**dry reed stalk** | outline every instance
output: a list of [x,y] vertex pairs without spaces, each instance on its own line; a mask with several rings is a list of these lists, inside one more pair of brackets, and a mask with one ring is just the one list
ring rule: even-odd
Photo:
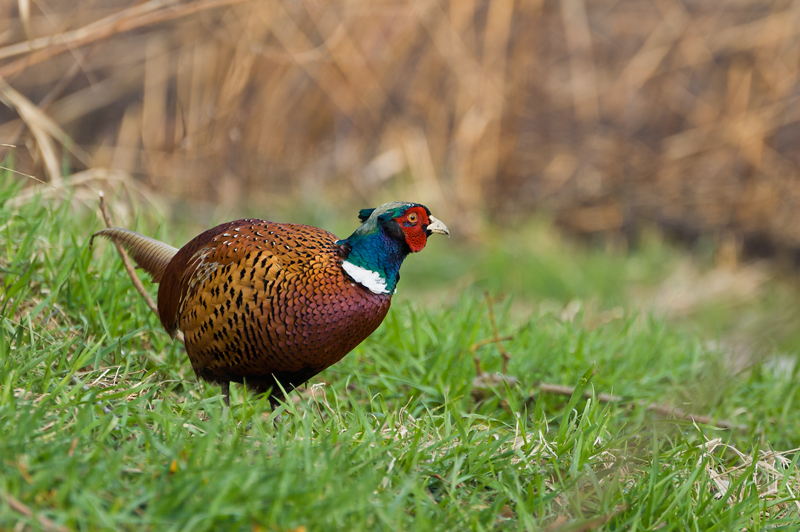
[[0,69],[0,77],[8,77],[31,65],[42,61],[71,48],[76,48],[106,38],[135,29],[194,14],[203,11],[227,6],[238,3],[247,2],[252,0],[204,0],[180,4],[178,0],[151,0],[105,18],[79,29],[52,36],[44,37],[0,48],[0,60],[20,55],[30,54],[26,60],[18,61]]
[[59,135],[64,140],[67,135],[39,109],[21,94],[8,85],[4,79],[0,76],[0,101],[17,111],[25,124],[31,131],[35,138],[51,183],[55,187],[61,187],[62,177],[59,161],[51,135]]
[[[423,198],[433,210],[464,213],[463,220],[480,220],[485,209],[501,217],[540,208],[552,212],[561,225],[582,233],[629,230],[642,221],[654,221],[678,233],[731,231],[747,250],[759,241],[775,248],[800,249],[800,188],[800,158],[795,148],[800,139],[800,6],[762,1],[688,4],[675,0],[617,2],[612,10],[586,0],[563,0],[556,3],[497,0],[447,0],[410,4],[399,1],[374,5],[336,1],[327,3],[157,0],[109,11],[54,9],[52,24],[59,28],[81,27],[45,37],[36,6],[31,5],[29,40],[16,13],[0,8],[0,20],[18,43],[0,47],[0,73],[14,73],[13,88],[35,101],[70,70],[79,72],[47,112],[96,161],[134,173],[159,190],[188,201],[208,201],[232,207],[245,199],[266,209],[284,204],[286,195],[311,201],[379,201],[398,194]],[[41,174],[39,162],[21,152],[17,158],[24,173]],[[87,42],[97,43],[93,57],[79,61],[61,52],[81,53]],[[10,118],[0,114],[0,131],[9,136],[21,126]],[[479,223],[461,232],[480,235]]]

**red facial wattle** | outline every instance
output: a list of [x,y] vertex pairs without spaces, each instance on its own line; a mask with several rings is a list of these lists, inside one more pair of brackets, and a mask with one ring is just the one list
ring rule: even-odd
[[407,209],[402,216],[395,218],[404,234],[406,242],[412,252],[419,252],[425,247],[427,240],[426,229],[430,222],[425,208],[421,206],[418,206]]

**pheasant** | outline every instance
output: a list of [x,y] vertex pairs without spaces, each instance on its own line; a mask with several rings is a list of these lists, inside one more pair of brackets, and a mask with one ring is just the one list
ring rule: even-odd
[[162,325],[173,338],[179,328],[184,334],[186,351],[197,378],[221,385],[224,402],[229,405],[229,383],[242,383],[257,393],[268,393],[273,407],[282,388],[288,392],[343,358],[376,329],[385,318],[398,282],[400,265],[409,253],[422,251],[433,232],[450,236],[446,225],[432,215],[427,207],[416,203],[394,202],[358,212],[361,225],[348,238],[340,240],[325,230],[305,225],[244,219],[222,224],[197,236],[180,250],[135,232],[117,228],[104,229],[92,235],[110,239],[126,248],[138,266],[148,272],[158,287],[158,312]]

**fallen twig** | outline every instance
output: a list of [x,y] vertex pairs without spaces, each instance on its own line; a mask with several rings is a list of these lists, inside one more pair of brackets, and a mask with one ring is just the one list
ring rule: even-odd
[[486,296],[490,320],[492,327],[495,341],[496,341],[499,352],[503,358],[502,370],[503,374],[507,373],[507,366],[511,356],[503,347],[502,340],[499,336],[498,328],[497,328],[493,306],[492,297],[487,290]]
[[[628,506],[623,504],[609,514],[603,515],[578,523],[574,523],[568,528],[572,532],[583,532],[591,530],[594,530],[610,521],[614,518],[627,510]],[[557,518],[544,532],[553,532],[559,529],[569,521],[567,517],[562,515]]]
[[[715,420],[708,416],[691,414],[679,408],[657,403],[649,403],[646,401],[636,401],[635,404],[651,412],[653,412],[665,417],[673,417],[691,421],[702,424],[711,425],[725,429],[734,429],[745,432],[751,428],[747,425],[743,424],[738,424],[725,420]],[[545,383],[539,383],[538,388],[541,393],[545,393],[557,395],[571,396],[576,391],[574,387],[569,386]],[[604,393],[595,394],[595,398],[602,403],[624,403],[625,399],[620,396]],[[583,394],[583,398],[592,398],[592,392],[587,390]]]
[[[159,314],[157,305],[150,295],[144,287],[135,272],[135,268],[132,264],[128,255],[124,248],[116,242],[113,243],[121,257],[126,270],[135,288],[145,300],[152,311],[157,315]],[[100,202],[100,208],[102,215],[107,227],[111,228],[114,227],[102,190],[99,192]],[[182,343],[185,343],[183,333],[179,330],[175,335]]]
[[[473,356],[474,363],[476,368],[476,374],[479,376],[484,374],[481,365],[480,360],[475,353],[481,347],[494,343],[500,343],[501,341],[512,340],[514,336],[507,336],[500,338],[492,338],[483,340],[478,342],[474,344],[470,347],[470,351]],[[503,373],[506,373],[506,360],[504,357]]]
[[[145,300],[150,308],[154,313],[158,314],[158,309],[155,302],[146,290],[135,273],[135,269],[130,260],[127,253],[120,244],[115,241],[113,243],[120,255],[126,270],[132,281],[136,289]],[[114,227],[107,206],[103,192],[99,191],[100,203],[100,209],[107,227],[110,228]]]
[[[738,424],[725,420],[715,420],[708,416],[691,414],[679,408],[657,403],[650,403],[646,401],[626,402],[624,397],[606,393],[597,393],[593,396],[601,403],[609,403],[622,404],[630,408],[635,405],[662,416],[692,421],[700,424],[711,425],[725,429],[734,429],[745,432],[751,429],[747,424]],[[486,395],[486,391],[491,389],[503,383],[513,386],[518,383],[518,378],[509,375],[480,373],[473,379],[471,396],[477,401],[483,399]],[[566,396],[568,397],[573,395],[575,388],[570,386],[546,383],[541,383],[537,386],[540,393]],[[592,392],[587,390],[583,394],[583,398],[592,398]],[[526,402],[531,403],[534,397],[532,394]]]
[[489,315],[494,337],[477,342],[470,347],[470,351],[473,356],[474,362],[476,369],[476,374],[479,376],[483,374],[480,361],[475,353],[479,348],[493,343],[497,343],[499,352],[503,358],[502,371],[503,375],[507,373],[507,366],[510,359],[510,354],[503,348],[502,343],[504,341],[512,340],[514,336],[508,336],[500,337],[497,326],[493,309],[492,299],[488,291],[485,294],[487,301]]
[[[29,518],[34,517],[34,512],[26,505],[8,493],[0,492],[0,496],[4,499],[13,510]],[[35,518],[39,523],[42,529],[50,531],[52,530],[60,532],[70,532],[67,527],[60,525],[41,515],[36,514]]]
[[472,352],[473,356],[477,349],[486,345],[499,342],[512,340],[514,337],[510,335],[498,338],[492,338],[480,341],[472,345],[470,348],[471,354]]

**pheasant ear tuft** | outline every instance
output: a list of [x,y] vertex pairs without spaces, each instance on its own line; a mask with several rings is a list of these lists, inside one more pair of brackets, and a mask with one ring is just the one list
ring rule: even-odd
[[382,224],[391,221],[396,217],[398,216],[398,214],[395,210],[391,210],[386,212],[381,213],[378,217],[378,219]]
[[367,221],[367,220],[373,212],[374,212],[375,208],[371,208],[369,209],[364,209],[360,210],[358,215],[359,219],[362,223]]

